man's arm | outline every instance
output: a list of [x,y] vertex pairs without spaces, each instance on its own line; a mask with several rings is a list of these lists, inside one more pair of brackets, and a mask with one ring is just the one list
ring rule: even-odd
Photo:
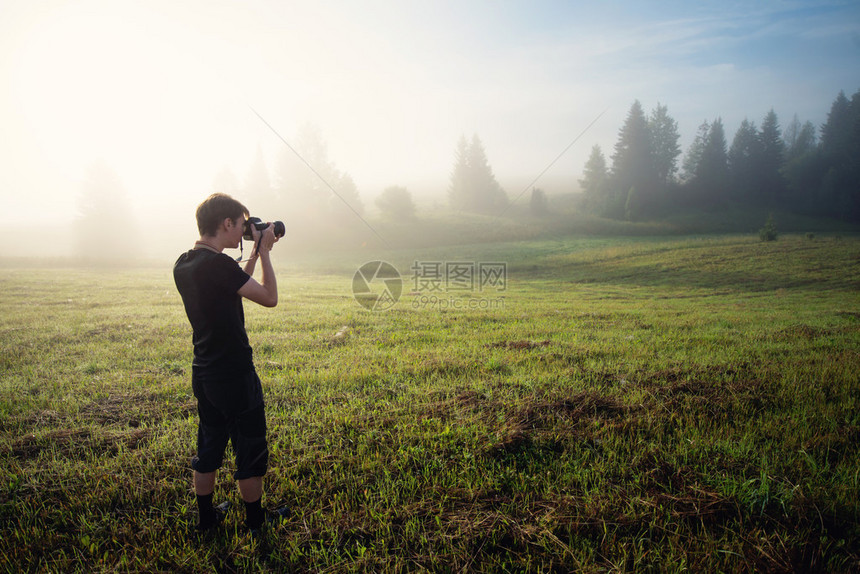
[[[238,291],[239,295],[265,307],[276,307],[278,300],[277,282],[270,257],[270,251],[276,239],[271,225],[262,232],[258,254],[261,263],[262,273],[261,282],[256,281],[252,276]],[[256,257],[252,257],[243,270],[250,275],[254,273]]]
[[253,253],[251,257],[248,258],[243,269],[249,276],[253,276],[255,269],[257,257],[257,253]]

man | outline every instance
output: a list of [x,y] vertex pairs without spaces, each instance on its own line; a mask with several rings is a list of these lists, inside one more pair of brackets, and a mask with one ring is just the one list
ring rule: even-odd
[[[220,522],[223,504],[217,510],[212,503],[217,469],[221,466],[228,439],[232,442],[237,469],[234,474],[246,511],[246,527],[254,534],[263,526],[265,516],[261,503],[263,477],[267,469],[268,459],[264,405],[261,384],[254,367],[251,350],[244,324],[243,297],[266,307],[275,307],[278,301],[277,282],[270,258],[270,251],[277,240],[271,224],[262,231],[252,229],[257,247],[242,269],[223,249],[240,247],[248,209],[227,194],[213,194],[198,206],[196,216],[200,238],[192,249],[180,256],[174,266],[174,278],[193,330],[192,388],[198,403],[199,419],[196,456],[192,459],[193,481],[199,513],[198,531],[205,534]],[[252,277],[258,257],[262,268],[262,277],[259,283]]]

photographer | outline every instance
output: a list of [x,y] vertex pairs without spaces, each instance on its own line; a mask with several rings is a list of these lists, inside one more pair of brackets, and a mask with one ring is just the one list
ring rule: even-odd
[[[243,297],[266,307],[275,307],[278,301],[277,282],[270,258],[270,251],[277,240],[273,226],[247,225],[248,208],[226,194],[213,194],[198,206],[196,215],[200,238],[190,250],[179,257],[173,268],[175,282],[193,330],[192,388],[198,403],[199,419],[196,456],[192,459],[193,481],[199,512],[198,532],[206,533],[219,523],[225,506],[214,507],[212,502],[217,470],[221,465],[228,440],[232,442],[237,469],[234,475],[246,510],[246,526],[254,534],[263,526],[265,516],[261,503],[263,476],[267,470],[268,458],[264,404],[261,384],[254,367],[251,348],[244,325]],[[239,248],[244,235],[253,238],[257,247],[242,269],[232,257],[221,252],[226,248]],[[263,268],[260,283],[252,277],[258,257]]]

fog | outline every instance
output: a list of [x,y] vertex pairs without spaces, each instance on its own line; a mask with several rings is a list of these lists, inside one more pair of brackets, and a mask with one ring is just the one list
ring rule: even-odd
[[[232,191],[262,218],[292,221],[294,230],[311,227],[330,238],[331,247],[376,243],[359,217],[338,212],[345,202],[363,206],[360,216],[376,222],[375,200],[389,185],[408,188],[421,212],[443,212],[458,139],[478,134],[498,183],[514,200],[600,112],[607,112],[536,184],[552,196],[573,193],[592,145],[599,144],[608,158],[631,103],[638,98],[648,110],[662,102],[678,122],[685,150],[702,120],[721,116],[730,135],[745,116],[759,117],[773,107],[787,120],[793,113],[820,126],[835,93],[857,89],[859,17],[854,5],[821,7],[809,2],[792,11],[767,3],[755,8],[710,4],[609,2],[591,6],[564,2],[489,3],[338,2],[290,3],[262,0],[248,2],[51,0],[44,2],[0,2],[0,81],[0,126],[1,256],[31,257],[34,251],[21,243],[22,220],[50,231],[51,240],[39,243],[38,255],[110,254],[115,250],[158,258],[186,249],[196,237],[193,208],[214,189]],[[262,164],[277,194],[256,198],[249,186]],[[303,155],[322,177],[300,164],[278,134]],[[105,197],[99,210],[91,207],[93,197]],[[338,237],[339,228],[362,227]]]

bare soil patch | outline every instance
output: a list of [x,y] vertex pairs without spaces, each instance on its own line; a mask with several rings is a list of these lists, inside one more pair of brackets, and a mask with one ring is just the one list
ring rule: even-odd
[[188,417],[196,411],[196,404],[193,399],[183,400],[170,399],[162,395],[146,394],[114,393],[108,396],[94,401],[81,408],[80,415],[85,422],[92,422],[103,426],[116,425],[134,427],[138,427],[144,422],[149,423],[171,418]]
[[548,340],[539,341],[523,340],[518,340],[516,341],[503,341],[486,345],[489,348],[504,348],[512,350],[529,350],[542,347],[547,347],[552,343]]
[[39,436],[31,434],[16,439],[12,444],[12,456],[23,460],[35,458],[45,451],[55,451],[60,457],[80,459],[89,456],[115,455],[122,449],[128,449],[133,450],[145,447],[152,440],[153,432],[151,428],[141,428],[123,432],[97,432],[84,428],[76,429],[62,429],[50,432]]

